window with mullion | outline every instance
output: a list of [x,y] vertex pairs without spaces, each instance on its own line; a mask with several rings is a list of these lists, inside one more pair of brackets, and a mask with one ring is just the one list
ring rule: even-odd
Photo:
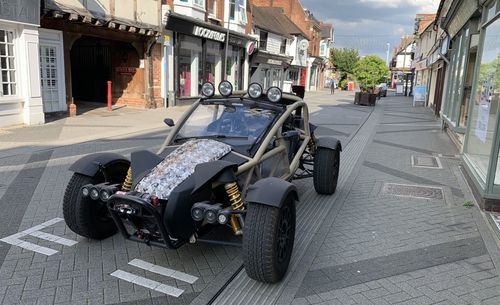
[[14,32],[6,30],[0,30],[0,71],[1,91],[3,96],[11,96],[16,95],[16,76],[14,46]]

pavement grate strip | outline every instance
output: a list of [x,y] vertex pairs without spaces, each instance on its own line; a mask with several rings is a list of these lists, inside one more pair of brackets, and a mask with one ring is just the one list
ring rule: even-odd
[[425,186],[415,185],[411,185],[391,183],[384,183],[381,190],[381,193],[391,195],[406,197],[425,199],[436,199],[443,200],[444,198],[443,189],[438,187]]

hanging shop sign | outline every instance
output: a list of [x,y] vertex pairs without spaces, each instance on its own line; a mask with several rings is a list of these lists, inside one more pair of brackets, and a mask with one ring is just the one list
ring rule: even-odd
[[193,28],[193,30],[192,34],[199,37],[205,38],[222,42],[224,42],[226,38],[226,34],[225,33],[221,33],[217,31],[195,25]]
[[254,41],[249,41],[248,43],[247,41],[246,47],[246,51],[248,55],[250,55],[254,53],[256,49],[256,42]]
[[39,26],[40,22],[40,0],[11,0],[7,1],[3,0],[0,3],[0,20],[4,20],[8,21]]

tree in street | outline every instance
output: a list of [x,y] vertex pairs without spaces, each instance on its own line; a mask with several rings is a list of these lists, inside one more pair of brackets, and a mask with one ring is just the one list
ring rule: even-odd
[[389,73],[389,70],[384,60],[378,56],[370,55],[363,58],[357,62],[353,70],[353,74],[356,80],[360,83],[360,87],[365,90],[371,90],[376,87],[380,83],[386,80]]
[[330,58],[331,62],[336,69],[340,71],[341,81],[347,78],[348,74],[352,74],[354,66],[359,59],[359,54],[357,49],[343,48],[341,49],[331,49]]

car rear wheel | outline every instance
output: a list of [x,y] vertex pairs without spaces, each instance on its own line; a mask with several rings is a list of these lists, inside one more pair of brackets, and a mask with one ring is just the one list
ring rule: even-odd
[[336,150],[324,148],[318,148],[315,155],[314,159],[313,176],[313,181],[314,187],[317,193],[322,194],[332,194],[335,192],[337,185],[339,173],[340,154],[339,150]]
[[249,203],[245,223],[243,241],[243,259],[246,272],[250,278],[263,282],[270,283],[275,283],[281,280],[287,271],[292,253],[295,235],[295,204],[293,196],[290,193],[285,200],[281,208],[273,207],[259,204]]
[[114,222],[110,216],[105,203],[93,200],[88,197],[83,197],[81,189],[84,185],[91,184],[96,184],[104,182],[97,178],[89,177],[78,173],[74,173],[67,186],[63,201],[63,214],[66,223],[71,230],[79,235],[93,239],[99,240],[109,237],[117,232],[117,228]]

